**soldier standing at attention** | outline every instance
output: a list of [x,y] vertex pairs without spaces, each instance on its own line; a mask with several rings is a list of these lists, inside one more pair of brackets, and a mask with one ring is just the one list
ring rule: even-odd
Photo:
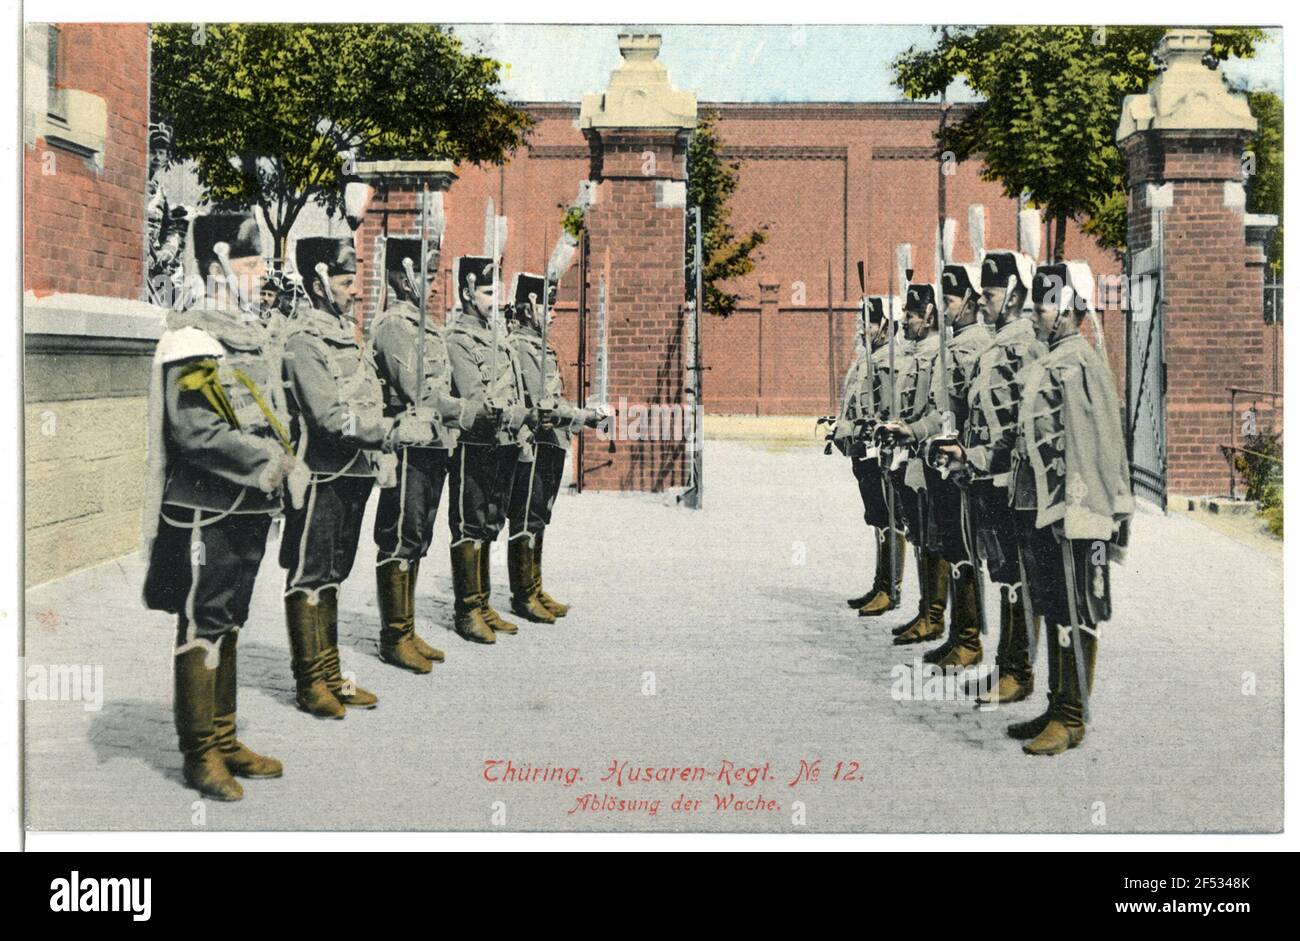
[[1031,321],[1021,315],[1033,277],[1033,261],[1026,255],[1010,251],[988,252],[981,266],[981,294],[996,332],[992,343],[980,357],[969,386],[969,412],[962,444],[971,481],[967,492],[980,556],[1000,591],[1000,627],[996,659],[998,687],[979,698],[984,703],[1017,703],[1033,692],[1033,675],[1030,660],[1031,640],[1037,636],[1037,616],[1030,627],[1015,514],[1008,496],[1011,447],[994,447],[1009,433],[1013,442],[1021,399],[1020,370],[1046,352]]
[[[905,535],[896,519],[893,562],[890,555],[888,506],[878,450],[871,439],[874,424],[886,417],[893,393],[889,365],[889,331],[895,327],[893,315],[886,319],[885,309],[887,302],[892,307],[892,298],[874,296],[864,299],[867,305],[864,344],[845,378],[842,407],[832,435],[836,447],[849,458],[864,507],[864,519],[875,535],[876,551],[874,581],[866,594],[848,600],[849,607],[856,609],[860,616],[876,616],[893,609],[903,580],[901,563],[906,546]],[[891,566],[895,566],[893,592],[891,596]]]
[[174,719],[182,754],[184,780],[206,797],[226,801],[240,800],[244,790],[234,777],[275,778],[284,773],[280,761],[253,752],[236,738],[237,641],[247,616],[272,517],[281,513],[281,482],[294,461],[287,451],[287,417],[278,398],[279,364],[266,354],[264,328],[242,299],[255,297],[266,274],[257,225],[251,215],[222,213],[195,219],[195,256],[206,282],[206,295],[189,312],[172,311],[155,353],[150,393],[150,424],[144,524],[148,566],[143,593],[146,607],[176,615]]
[[928,549],[927,530],[932,524],[922,460],[912,443],[897,433],[910,421],[921,416],[926,411],[933,374],[938,367],[939,345],[936,298],[933,285],[912,283],[908,288],[904,305],[906,335],[912,344],[904,357],[895,356],[899,406],[898,423],[883,424],[882,431],[895,437],[895,448],[901,448],[905,456],[901,464],[891,472],[906,531],[916,551],[920,598],[917,617],[894,629],[894,645],[907,645],[923,642],[942,634],[949,587],[949,567],[939,554]]
[[490,605],[490,546],[505,524],[508,500],[526,424],[535,427],[536,417],[525,405],[523,384],[510,347],[501,332],[495,305],[500,260],[483,256],[463,256],[456,259],[454,277],[462,312],[446,333],[447,349],[452,371],[452,394],[482,408],[489,419],[461,435],[451,463],[449,521],[451,532],[450,554],[455,598],[455,630],[466,641],[494,644],[498,633],[517,634],[517,626],[503,619]]
[[[381,488],[374,527],[374,538],[378,551],[376,573],[381,619],[380,656],[383,661],[417,673],[429,673],[433,663],[445,660],[443,652],[426,644],[415,631],[415,589],[421,562],[431,546],[434,525],[450,461],[460,434],[488,421],[482,402],[457,398],[451,394],[451,370],[442,329],[432,317],[424,317],[424,338],[420,340],[420,305],[428,303],[428,297],[421,298],[421,277],[411,278],[420,263],[420,238],[387,238],[385,252],[388,304],[370,327],[378,374],[385,388],[384,413],[393,420],[413,411],[432,424],[433,436],[426,446],[410,446],[399,449],[395,486]],[[424,284],[433,285],[440,254],[432,248],[426,261]],[[424,389],[418,389],[419,355],[424,357]]]
[[[543,337],[543,318],[548,318],[556,287],[540,275],[523,273],[515,275],[510,308],[514,319],[509,339],[519,370],[528,405],[539,412],[539,422],[532,448],[521,448],[514,470],[507,515],[509,522],[508,566],[513,612],[532,621],[551,623],[567,614],[569,607],[549,596],[542,587],[542,548],[545,529],[549,525],[572,435],[597,426],[608,414],[603,408],[582,409],[563,398],[563,387],[556,351]],[[542,300],[544,291],[551,292],[544,306]]]
[[1048,351],[1019,374],[1022,395],[1011,467],[1011,494],[1021,532],[1032,603],[1046,624],[1049,677],[1048,709],[1042,716],[1007,727],[1010,737],[1027,741],[1023,748],[1029,755],[1057,755],[1083,742],[1094,673],[1098,626],[1112,616],[1109,562],[1121,558],[1134,508],[1119,401],[1105,356],[1079,333],[1079,324],[1090,308],[1094,280],[1086,263],[1043,265],[1035,275],[1032,288],[1035,326]]
[[374,708],[378,698],[342,677],[338,646],[338,591],[354,564],[365,507],[376,476],[376,453],[429,442],[432,432],[429,423],[406,413],[396,420],[384,415],[382,389],[370,354],[356,340],[352,314],[357,293],[356,258],[351,238],[314,237],[297,240],[295,261],[310,301],[301,305],[285,339],[284,374],[298,455],[311,471],[303,506],[288,512],[280,549],[280,565],[287,570],[285,606],[298,708],[318,717],[343,719],[347,708]]
[[[930,437],[957,439],[966,423],[968,384],[980,356],[992,341],[992,329],[980,322],[980,271],[976,265],[948,264],[942,271],[942,301],[946,306],[945,319],[953,334],[946,342],[942,366],[937,359],[924,407],[913,414],[901,427],[890,426],[904,437],[920,446]],[[922,660],[942,666],[963,668],[977,664],[982,660],[980,586],[976,581],[984,577],[973,562],[962,491],[955,482],[929,463],[923,461],[928,506],[926,547],[938,564],[951,564],[952,598],[948,636],[943,644],[925,653]]]

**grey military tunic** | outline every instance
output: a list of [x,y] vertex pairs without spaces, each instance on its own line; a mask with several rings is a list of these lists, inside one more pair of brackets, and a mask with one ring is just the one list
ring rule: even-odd
[[447,350],[452,372],[452,395],[485,406],[489,403],[502,410],[502,427],[477,426],[461,435],[450,470],[450,503],[448,516],[454,544],[467,539],[482,542],[493,542],[505,524],[509,497],[521,446],[527,441],[523,428],[527,411],[523,383],[510,345],[473,313],[463,313],[446,332]]
[[[924,407],[913,414],[907,423],[918,443],[943,431],[946,421],[951,421],[951,430],[960,436],[965,425],[968,411],[967,395],[971,377],[981,354],[992,342],[992,330],[981,323],[972,323],[956,330],[945,346],[946,375],[938,358],[937,333],[933,338],[936,344],[936,354],[930,373],[930,383]],[[972,535],[967,531],[962,492],[955,482],[927,465],[919,456],[916,460],[924,474],[926,494],[926,549],[953,563],[970,562]]]
[[288,509],[280,550],[280,565],[287,570],[286,593],[301,590],[311,592],[341,583],[350,573],[355,558],[365,506],[377,472],[377,453],[391,449],[392,419],[384,415],[382,391],[371,354],[356,341],[352,324],[304,304],[288,327],[284,343],[284,376],[296,450],[311,472],[303,507]]
[[521,448],[519,463],[515,467],[508,510],[510,538],[526,533],[536,533],[549,525],[563,475],[568,446],[574,433],[580,432],[592,414],[564,399],[557,353],[548,345],[544,351],[540,333],[534,326],[519,324],[510,333],[509,342],[515,357],[527,402],[531,406],[549,408],[556,422],[553,427],[536,431],[533,448]]
[[471,429],[482,410],[476,402],[459,399],[451,393],[451,370],[443,330],[430,318],[425,318],[424,369],[424,394],[418,394],[419,309],[413,304],[401,299],[393,303],[371,323],[371,340],[378,374],[384,389],[384,414],[394,419],[417,403],[433,412],[434,441],[427,446],[398,449],[394,485],[381,489],[373,528],[380,566],[395,559],[413,561],[424,557],[431,544],[434,524],[452,453],[458,444],[460,434]]
[[161,503],[144,586],[146,607],[178,615],[178,647],[200,640],[214,644],[227,632],[244,624],[271,520],[282,508],[281,487],[273,481],[286,453],[281,437],[289,424],[278,395],[279,363],[266,351],[264,329],[237,311],[200,308],[171,316],[155,357],[163,408],[164,478]]
[[1032,321],[1019,317],[1003,325],[996,333],[992,344],[980,355],[968,392],[969,410],[962,441],[968,464],[975,475],[969,489],[972,513],[979,553],[994,581],[1014,585],[1021,581],[1015,514],[1009,505],[1007,488],[1010,482],[1011,455],[1017,431],[1021,394],[1020,371],[1044,354],[1047,349],[1038,338]]

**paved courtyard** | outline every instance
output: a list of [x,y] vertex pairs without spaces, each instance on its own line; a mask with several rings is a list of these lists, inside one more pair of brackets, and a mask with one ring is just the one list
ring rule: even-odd
[[[269,548],[240,650],[240,737],[286,764],[283,780],[247,782],[240,804],[203,803],[182,783],[171,718],[171,621],[139,603],[143,563],[130,556],[27,592],[26,682],[67,664],[87,667],[86,702],[34,699],[25,705],[27,816],[35,830],[285,829],[1126,832],[1135,831],[1277,831],[1282,823],[1282,563],[1279,551],[1204,525],[1193,515],[1139,514],[1127,562],[1114,571],[1118,618],[1103,628],[1092,724],[1083,747],[1053,759],[1025,757],[1002,728],[1042,710],[1045,676],[1031,702],[984,712],[962,701],[903,698],[893,669],[921,652],[890,645],[894,616],[860,620],[841,600],[866,588],[869,551],[854,482],[844,458],[823,456],[810,431],[806,442],[709,441],[705,510],[690,512],[654,496],[562,493],[547,541],[547,588],[574,608],[558,625],[528,625],[491,648],[466,644],[451,633],[445,509],[417,603],[424,637],[448,651],[447,662],[421,678],[379,663],[372,546],[368,537],[340,600],[344,667],[382,698],[378,708],[332,723],[294,709],[274,543]],[[506,613],[504,556],[494,560],[495,604]],[[916,587],[909,562],[903,612],[915,610]]]

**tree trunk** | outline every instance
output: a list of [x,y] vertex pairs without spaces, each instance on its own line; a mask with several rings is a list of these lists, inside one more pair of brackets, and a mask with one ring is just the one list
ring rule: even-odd
[[1065,258],[1066,230],[1067,215],[1063,212],[1057,212],[1055,216],[1055,226],[1054,241],[1052,253],[1053,261],[1059,263]]

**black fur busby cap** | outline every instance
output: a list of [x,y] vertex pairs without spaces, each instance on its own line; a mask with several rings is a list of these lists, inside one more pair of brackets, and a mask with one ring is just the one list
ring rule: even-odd
[[262,252],[260,233],[256,220],[250,213],[211,213],[194,218],[193,242],[195,257],[200,270],[206,275],[210,265],[217,262],[215,247],[219,242],[227,245],[230,258],[260,256]]
[[934,286],[924,283],[916,283],[908,286],[904,309],[909,312],[925,312],[928,306],[933,305],[937,308],[937,303]]
[[1008,286],[1012,277],[1016,277],[1022,289],[1031,284],[1033,276],[1033,263],[1028,256],[1018,252],[1008,251],[997,251],[986,254],[981,269],[981,287],[1003,288]]
[[1077,314],[1087,313],[1092,307],[1094,292],[1094,277],[1089,265],[1081,260],[1041,266],[1033,279],[1032,299],[1035,304],[1046,304],[1060,310],[1071,310]]
[[486,284],[496,284],[498,267],[493,258],[486,256],[477,256],[467,255],[458,257],[454,264],[454,279],[457,286],[458,297],[465,291],[471,291]]
[[876,324],[883,322],[885,318],[885,309],[884,298],[880,296],[872,296],[867,298],[867,315],[869,323]]
[[161,122],[149,123],[149,144],[151,148],[159,149],[170,148],[173,140],[173,133],[169,125]]
[[295,262],[298,273],[305,285],[310,285],[316,277],[316,265],[324,263],[330,277],[345,274],[355,274],[357,270],[356,253],[351,237],[305,237],[298,240],[295,247]]
[[1089,309],[1091,295],[1086,266],[1067,263],[1040,266],[1035,275],[1032,288],[1033,303],[1053,306],[1058,310],[1072,309],[1076,313],[1084,313]]
[[514,274],[510,297],[511,305],[520,306],[531,303],[542,304],[545,285],[545,279],[540,275],[526,272]]
[[[409,259],[418,277],[420,273],[419,259],[420,251],[420,239],[408,237],[388,237],[385,244],[385,270],[389,273],[404,273],[404,260]],[[430,243],[425,262],[425,270],[430,271],[438,256],[437,249]]]
[[944,266],[941,279],[943,296],[965,297],[969,294],[980,294],[980,274],[977,266],[964,264],[949,264]]

